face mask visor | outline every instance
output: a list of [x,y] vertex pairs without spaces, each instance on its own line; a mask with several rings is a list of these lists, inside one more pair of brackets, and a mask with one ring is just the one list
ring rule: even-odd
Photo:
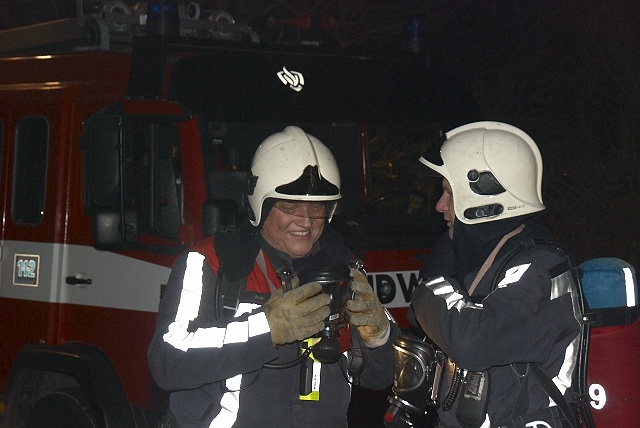
[[394,355],[394,376],[393,397],[387,398],[390,405],[385,416],[385,427],[394,427],[413,426],[411,420],[425,414],[428,408],[438,408],[438,391],[445,360],[444,354],[436,349],[430,344],[403,333],[393,345]]
[[394,353],[394,370],[395,376],[394,387],[394,391],[402,394],[412,392],[419,388],[428,379],[431,369],[431,364],[435,357],[435,352],[429,344],[419,341],[410,339],[406,337],[402,337],[393,345]]

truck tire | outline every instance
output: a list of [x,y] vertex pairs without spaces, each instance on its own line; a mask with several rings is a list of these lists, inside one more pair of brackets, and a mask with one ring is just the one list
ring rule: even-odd
[[36,402],[29,412],[25,422],[26,428],[39,428],[43,427],[54,428],[95,428],[96,426],[91,415],[91,410],[82,405],[80,401],[73,393],[65,391],[58,391],[45,396]]

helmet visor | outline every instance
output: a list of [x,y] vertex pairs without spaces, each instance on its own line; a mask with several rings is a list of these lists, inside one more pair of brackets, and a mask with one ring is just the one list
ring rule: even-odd
[[331,197],[340,195],[340,188],[320,175],[318,165],[308,165],[304,170],[301,176],[293,182],[279,186],[275,189],[277,193],[284,195],[299,195],[322,196]]
[[340,211],[342,204],[338,201],[302,201],[279,199],[271,199],[265,202],[280,211],[289,215],[316,219],[329,219]]

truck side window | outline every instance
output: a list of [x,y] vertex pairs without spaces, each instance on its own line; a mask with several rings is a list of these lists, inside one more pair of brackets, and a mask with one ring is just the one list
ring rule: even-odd
[[132,138],[132,154],[133,160],[130,165],[132,185],[129,189],[131,201],[138,211],[140,231],[152,233],[170,239],[178,239],[180,227],[182,223],[182,175],[180,167],[179,138],[177,127],[175,123],[150,123],[143,121],[139,123],[134,122],[131,132]]
[[155,232],[170,239],[179,239],[179,229],[182,223],[182,175],[179,148],[179,133],[175,124],[170,125],[159,125],[156,142],[154,176],[154,194],[155,205],[152,224]]
[[19,119],[16,126],[15,139],[14,176],[12,194],[11,214],[13,221],[19,224],[36,225],[40,223],[44,214],[46,177],[49,136],[49,125],[47,119],[42,116],[26,116]]

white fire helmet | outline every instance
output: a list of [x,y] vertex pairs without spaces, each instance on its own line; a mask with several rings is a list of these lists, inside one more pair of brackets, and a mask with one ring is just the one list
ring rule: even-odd
[[256,226],[260,225],[264,202],[269,198],[297,201],[325,201],[331,204],[327,205],[326,218],[330,221],[336,209],[337,201],[341,199],[339,170],[332,152],[318,139],[295,126],[288,126],[282,131],[267,137],[256,150],[252,162],[250,182],[247,198],[251,210],[250,217],[252,224]]
[[455,214],[460,221],[466,224],[476,224],[519,216],[544,210],[541,192],[543,165],[540,151],[531,137],[520,129],[504,123],[494,122],[477,122],[461,126],[446,133],[446,139],[440,149],[438,160],[427,159],[423,155],[419,161],[448,180],[452,189]]

